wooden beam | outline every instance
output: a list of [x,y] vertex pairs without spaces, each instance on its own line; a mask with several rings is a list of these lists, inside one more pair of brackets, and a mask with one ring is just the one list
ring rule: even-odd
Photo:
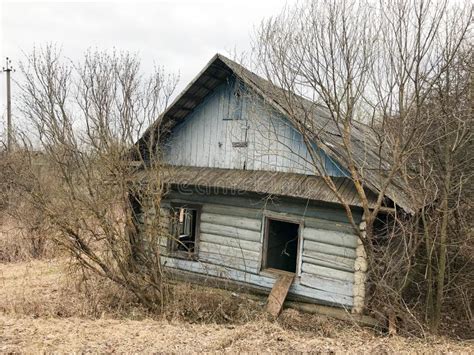
[[192,109],[182,106],[175,105],[175,109],[179,111],[185,111],[190,112],[194,110],[195,109]]
[[293,282],[294,278],[294,274],[281,274],[275,283],[269,296],[266,309],[269,314],[276,318],[280,313],[289,290]]
[[214,91],[217,86],[213,87],[205,85],[205,84],[200,83],[195,85],[199,85],[201,89],[202,88],[208,91],[210,91],[205,95],[207,95],[212,92]]
[[388,314],[388,332],[389,336],[395,336],[397,333],[396,316],[394,311],[390,311]]
[[214,75],[208,72],[204,74],[204,76],[214,80],[219,81],[223,80],[229,75],[227,74],[221,77]]
[[[194,101],[201,101],[209,94],[207,93],[201,96],[193,94],[187,93],[187,94],[183,96],[183,99]],[[203,87],[204,90],[210,91],[207,87]]]

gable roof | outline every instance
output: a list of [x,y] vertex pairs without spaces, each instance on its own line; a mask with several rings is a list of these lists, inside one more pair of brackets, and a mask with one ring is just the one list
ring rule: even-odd
[[[236,77],[259,95],[276,110],[287,117],[295,117],[295,109],[305,116],[304,121],[305,130],[313,132],[313,139],[317,139],[325,153],[344,167],[348,166],[349,158],[342,139],[341,126],[331,118],[329,111],[325,108],[300,96],[293,94],[297,101],[297,105],[288,103],[288,92],[257,75],[244,67],[220,54],[216,54],[201,71],[176,98],[173,102],[146,131],[138,143],[146,142],[152,132],[158,132],[157,136],[165,134],[182,121],[212,92],[232,75]],[[373,191],[380,191],[386,179],[386,175],[390,168],[389,155],[387,151],[388,147],[379,147],[369,127],[362,123],[353,121],[351,132],[352,157],[364,175],[364,184]],[[386,189],[385,195],[407,212],[413,213],[412,205],[407,184],[401,176],[395,175]],[[306,119],[310,112],[311,120]]]

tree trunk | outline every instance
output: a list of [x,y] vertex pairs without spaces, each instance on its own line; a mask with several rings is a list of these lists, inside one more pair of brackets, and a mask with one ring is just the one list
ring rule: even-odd
[[425,241],[426,253],[426,276],[425,276],[427,284],[426,303],[425,320],[429,323],[434,319],[433,294],[433,283],[432,260],[432,244],[430,238],[430,227],[426,218],[426,212],[424,207],[421,212],[421,218],[423,226],[423,232]]
[[451,159],[450,145],[446,144],[445,158],[446,176],[444,181],[442,202],[441,209],[442,217],[441,221],[440,234],[439,247],[438,268],[437,281],[436,298],[434,306],[434,315],[431,328],[433,332],[437,332],[441,319],[441,312],[442,308],[446,267],[446,248],[448,228],[449,218],[449,206],[448,201],[450,186],[451,174],[450,157]]

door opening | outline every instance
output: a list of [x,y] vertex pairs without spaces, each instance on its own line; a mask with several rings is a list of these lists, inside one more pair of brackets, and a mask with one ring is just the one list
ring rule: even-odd
[[265,240],[266,244],[263,263],[264,268],[276,269],[295,273],[297,269],[299,234],[299,224],[290,222],[267,218]]

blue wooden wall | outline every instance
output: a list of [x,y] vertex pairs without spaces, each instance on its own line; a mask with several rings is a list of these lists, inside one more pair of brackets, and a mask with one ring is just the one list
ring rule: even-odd
[[[259,196],[251,194],[225,195],[214,193],[203,193],[196,190],[179,191],[174,189],[167,194],[161,204],[161,219],[165,222],[169,212],[170,203],[198,204],[202,207],[200,219],[199,232],[200,237],[197,260],[183,260],[168,254],[166,237],[162,238],[162,261],[168,267],[226,279],[263,287],[270,290],[275,282],[276,276],[262,270],[264,228],[266,217],[291,219],[296,223],[301,223],[301,244],[298,270],[294,282],[290,290],[290,295],[301,296],[312,302],[348,307],[353,306],[354,268],[356,256],[357,237],[347,219],[345,212],[340,206],[323,204],[296,199],[276,198],[266,201]],[[357,224],[362,220],[361,210],[355,210],[354,214]]]
[[[172,165],[257,170],[265,170],[300,173],[311,175],[318,175],[318,171],[313,162],[300,134],[282,115],[263,103],[261,99],[254,95],[250,95],[242,83],[238,83],[234,80],[230,80],[220,86],[211,94],[181,123],[173,129],[170,137],[163,147],[163,156],[164,162]],[[346,172],[341,167],[321,151],[317,164],[323,168],[327,175],[334,176],[347,176]]]

